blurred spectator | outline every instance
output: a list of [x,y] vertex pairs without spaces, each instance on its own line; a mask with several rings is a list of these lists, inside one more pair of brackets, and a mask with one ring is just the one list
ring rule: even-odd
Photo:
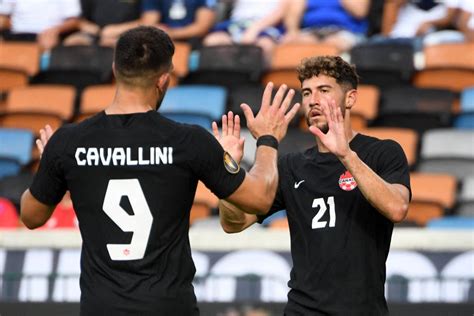
[[236,0],[232,9],[230,19],[218,23],[204,40],[204,45],[210,46],[215,45],[223,45],[235,43],[244,44],[254,44],[260,46],[263,50],[267,60],[269,61],[274,48],[278,40],[282,34],[282,29],[280,25],[291,1],[287,0]]
[[446,0],[442,2],[431,0],[393,0],[394,7],[392,15],[389,19],[396,19],[392,22],[393,26],[384,32],[391,37],[405,37],[424,36],[423,43],[426,45],[433,45],[448,42],[457,42],[464,41],[469,31],[474,29],[474,26],[469,26],[470,17],[474,11],[474,2],[471,0]]
[[146,25],[155,25],[167,32],[173,41],[187,41],[195,48],[200,46],[202,38],[207,35],[215,20],[215,15],[213,2],[204,0],[143,0],[143,12],[141,18],[142,23]]
[[461,6],[461,10],[458,22],[458,27],[460,31],[464,34],[466,42],[467,41],[474,42],[474,1],[465,1],[462,7]]
[[6,40],[37,41],[43,50],[49,50],[60,42],[62,37],[73,31],[77,30],[79,26],[80,5],[78,0],[38,0],[34,1],[28,0],[3,0],[0,5],[0,13],[3,21],[0,25],[5,25],[10,27],[3,35]]
[[81,0],[81,7],[82,11],[79,31],[67,37],[64,41],[64,45],[90,45],[96,43],[106,46],[114,46],[116,41],[121,33],[138,25],[141,11],[141,0]]
[[285,18],[286,33],[282,39],[282,43],[290,43],[294,42],[305,43],[327,43],[335,46],[341,51],[346,51],[363,39],[368,27],[367,17],[370,5],[370,0],[359,0],[355,1],[351,0],[293,0]]

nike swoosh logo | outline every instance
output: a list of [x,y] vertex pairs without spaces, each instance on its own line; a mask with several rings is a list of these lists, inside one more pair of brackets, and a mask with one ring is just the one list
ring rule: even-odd
[[296,189],[304,182],[306,181],[304,180],[302,180],[298,182],[295,182],[294,187]]

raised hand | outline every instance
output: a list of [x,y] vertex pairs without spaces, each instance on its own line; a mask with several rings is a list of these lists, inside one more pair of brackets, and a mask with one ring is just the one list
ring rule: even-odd
[[291,102],[295,93],[293,89],[290,89],[286,96],[287,85],[281,85],[272,101],[271,98],[273,88],[273,84],[271,82],[267,84],[263,94],[261,107],[255,118],[250,107],[250,106],[244,103],[241,106],[247,121],[247,126],[255,139],[263,135],[272,135],[279,141],[286,135],[287,129],[289,124],[298,111],[301,104],[297,103],[288,111]]
[[46,125],[45,127],[40,130],[40,138],[37,139],[36,142],[35,142],[41,156],[47,143],[51,137],[53,133],[53,131],[50,125]]
[[240,123],[240,117],[237,115],[234,116],[233,112],[229,111],[227,115],[224,114],[222,117],[222,134],[219,133],[219,130],[216,122],[212,122],[212,127],[213,133],[215,137],[219,142],[225,151],[228,152],[237,163],[240,163],[243,156],[244,144],[244,138],[240,138],[240,132],[241,128]]
[[344,120],[339,106],[337,106],[334,99],[328,101],[324,100],[321,101],[321,110],[326,119],[328,126],[328,131],[325,135],[317,126],[310,126],[309,129],[313,134],[317,136],[325,147],[332,153],[339,157],[343,157],[350,152],[350,149],[345,129]]

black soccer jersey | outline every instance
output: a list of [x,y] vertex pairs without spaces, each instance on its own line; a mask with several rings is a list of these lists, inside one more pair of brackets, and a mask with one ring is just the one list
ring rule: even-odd
[[83,241],[81,263],[81,315],[193,315],[198,313],[192,282],[195,272],[192,260],[188,235],[190,211],[198,181],[202,180],[219,198],[227,197],[241,184],[245,176],[244,170],[233,175],[225,170],[223,161],[224,153],[222,147],[209,132],[200,127],[181,124],[168,120],[155,111],[123,115],[107,115],[103,112],[79,124],[59,129],[50,140],[45,149],[38,172],[30,189],[34,197],[45,204],[52,205],[60,201],[66,190],[70,190]]
[[[385,264],[390,245],[393,223],[382,215],[368,203],[358,188],[354,179],[339,160],[332,153],[320,153],[315,146],[302,153],[291,153],[279,159],[279,187],[272,209],[267,216],[280,209],[286,209],[290,228],[293,267],[289,284],[288,304],[285,311],[286,315],[388,315],[386,300],[384,296]],[[349,145],[367,165],[387,182],[403,184],[410,189],[408,166],[406,158],[400,146],[395,141],[383,140],[357,134]]]

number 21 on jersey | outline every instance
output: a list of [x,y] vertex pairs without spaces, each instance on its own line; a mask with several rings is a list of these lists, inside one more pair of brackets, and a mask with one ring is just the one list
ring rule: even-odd
[[[115,261],[136,260],[141,259],[144,257],[152,225],[153,219],[151,212],[138,179],[115,179],[109,181],[103,204],[103,210],[117,226],[125,232],[134,232],[130,244],[107,244],[107,248],[111,259]],[[127,196],[133,211],[133,215],[128,214],[120,205],[120,201],[123,196]]]
[[316,229],[325,228],[327,225],[327,221],[322,221],[321,219],[324,215],[329,207],[329,227],[335,227],[336,221],[336,216],[335,207],[334,196],[329,196],[326,201],[322,198],[318,198],[314,199],[312,204],[312,208],[320,208],[316,214],[313,218],[312,223],[312,229]]

